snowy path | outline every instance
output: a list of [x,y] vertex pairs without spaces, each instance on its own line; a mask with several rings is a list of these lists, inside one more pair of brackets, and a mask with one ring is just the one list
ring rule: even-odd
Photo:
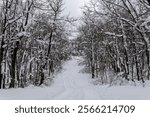
[[92,80],[88,74],[86,74],[80,73],[80,71],[83,67],[78,65],[78,61],[80,61],[81,60],[77,58],[73,58],[73,59],[65,63],[62,72],[58,75],[53,84],[49,87],[42,87],[44,88],[38,87],[30,87],[23,89],[16,89],[4,90],[0,90],[0,99],[25,99],[25,100],[28,99],[51,100],[55,99],[62,100],[73,100],[71,99],[80,100],[86,100],[95,99],[93,100],[100,99],[98,100],[105,99],[150,99],[150,95],[149,90],[150,92],[150,87],[143,88],[143,87],[122,86],[109,87],[107,86],[94,86],[91,82],[93,81]]
[[[80,70],[82,70],[82,67],[80,66],[78,66],[77,59],[72,59],[74,60],[69,61],[64,67],[65,70],[61,73],[55,81],[55,84],[51,87],[57,87],[57,95],[54,96],[53,99],[100,99],[100,94],[99,96],[96,90],[92,84],[90,83],[91,79],[90,79],[89,75],[80,73]],[[61,89],[60,91],[58,90]]]

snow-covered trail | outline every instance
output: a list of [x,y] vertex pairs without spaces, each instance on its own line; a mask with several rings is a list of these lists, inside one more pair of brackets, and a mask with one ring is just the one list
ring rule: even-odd
[[145,87],[145,88],[138,86],[137,87],[131,86],[115,86],[111,87],[105,86],[98,86],[91,84],[92,80],[88,74],[84,74],[80,72],[82,70],[83,66],[79,66],[78,63],[83,59],[76,57],[75,57],[71,60],[70,60],[64,64],[62,72],[57,75],[55,79],[53,84],[49,87],[30,87],[22,89],[14,89],[4,90],[0,90],[0,99],[11,100],[89,100],[93,99],[91,100],[116,99],[150,99],[150,95],[149,90],[150,92],[150,87]]
[[82,66],[79,66],[77,62],[81,60],[77,58],[75,58],[73,59],[64,65],[64,71],[59,75],[58,76],[53,85],[52,88],[57,87],[57,94],[55,95],[53,95],[53,99],[100,99],[100,96],[93,85],[92,85],[90,81],[91,81],[90,76],[87,74],[80,73],[81,69],[82,71]]
[[38,87],[31,87],[23,89],[16,89],[4,90],[0,91],[0,99],[62,99],[66,100],[75,99],[79,100],[84,99],[101,99],[100,96],[94,87],[90,82],[91,81],[89,75],[80,73],[80,69],[81,71],[83,67],[78,65],[78,61],[79,62],[81,58],[75,57],[73,59],[65,63],[62,71],[55,79],[53,84],[49,87],[42,87],[44,88]]

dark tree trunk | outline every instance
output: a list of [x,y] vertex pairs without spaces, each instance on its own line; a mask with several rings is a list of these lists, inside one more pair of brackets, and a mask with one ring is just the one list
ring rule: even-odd
[[140,81],[140,78],[139,71],[140,73],[139,68],[137,57],[135,57],[136,59],[136,70],[137,76],[137,80]]
[[0,74],[0,89],[2,89],[2,74]]
[[40,77],[41,77],[39,85],[42,85],[44,82],[45,77],[44,79],[44,77],[43,68],[39,68],[41,69],[40,72]]
[[49,39],[49,43],[48,50],[47,57],[49,57],[51,49],[51,45],[53,33],[53,31],[51,31]]
[[[148,49],[146,49],[146,55],[147,59],[148,71],[147,79],[150,80],[149,75],[150,77],[150,61],[149,63],[150,57]],[[148,48],[148,47],[147,46],[147,48]]]
[[0,89],[1,89],[3,85],[2,82],[3,84],[3,79],[2,68],[2,64],[4,53],[4,47],[3,49],[4,41],[4,37],[2,37],[1,45],[0,52]]
[[95,76],[95,69],[94,68],[96,67],[92,66],[92,77],[94,80]]
[[11,66],[11,78],[12,76],[11,82],[9,88],[14,88],[15,86],[15,81],[16,77],[15,79],[16,75],[15,77],[16,69],[16,63],[17,53],[19,49],[19,41],[17,41],[16,44],[16,46],[14,50],[13,51],[12,55],[12,59],[11,63],[12,61]]

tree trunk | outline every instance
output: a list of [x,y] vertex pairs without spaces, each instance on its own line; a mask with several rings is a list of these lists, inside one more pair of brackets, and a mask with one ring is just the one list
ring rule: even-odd
[[150,80],[149,76],[150,78],[150,61],[149,63],[150,57],[148,49],[146,49],[146,55],[147,59],[148,71],[147,79]]
[[2,88],[3,84],[2,85],[3,81],[3,77],[2,70],[2,65],[4,53],[4,47],[3,49],[4,41],[4,35],[2,38],[0,52],[0,90]]
[[16,46],[14,50],[13,51],[12,55],[12,59],[11,63],[12,61],[11,66],[11,78],[12,76],[11,82],[9,88],[15,88],[15,84],[16,74],[15,76],[16,72],[16,62],[17,54],[19,47],[19,41],[17,41],[16,44]]
[[40,68],[40,77],[41,77],[39,85],[42,85],[44,82],[45,77],[44,79],[44,77],[43,68]]
[[140,81],[139,68],[137,57],[136,55],[135,59],[136,63],[136,70],[137,76],[137,80]]
[[120,20],[121,26],[123,37],[123,42],[124,52],[125,58],[124,56],[125,60],[124,64],[125,72],[125,77],[128,81],[129,70],[128,57],[128,49],[127,44],[128,46],[127,42],[127,39],[125,30],[124,25],[122,20]]

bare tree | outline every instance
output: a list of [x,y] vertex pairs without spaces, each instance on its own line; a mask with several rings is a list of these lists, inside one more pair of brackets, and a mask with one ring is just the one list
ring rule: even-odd
[[[133,80],[131,81],[138,80],[144,82],[148,79],[149,81],[149,75],[150,71],[149,66],[150,66],[149,47],[149,30],[148,25],[149,19],[148,21],[149,15],[149,7],[147,6],[148,2],[128,0],[112,0],[114,1],[106,0],[97,0],[96,2],[92,1],[89,5],[85,6],[83,11],[84,15],[82,21],[83,22],[81,27],[82,31],[79,31],[80,33],[77,41],[83,41],[86,45],[90,44],[97,50],[94,50],[94,55],[90,61],[94,61],[94,66],[92,74],[97,72],[102,73],[110,72],[106,74],[105,81],[109,73],[113,71],[116,79],[118,76],[126,79],[127,80]],[[86,48],[81,48],[84,52],[85,57],[85,61],[89,61],[90,54],[89,49],[85,47]],[[94,40],[93,44],[89,43],[91,42],[87,41],[93,39]],[[93,68],[90,65],[91,62],[84,62],[90,64],[86,66]],[[111,78],[106,80],[109,82],[113,79]],[[89,28],[92,24],[93,25],[92,30]],[[104,75],[101,75],[103,82]],[[95,35],[99,35],[96,38]],[[92,33],[93,29],[95,31]]]

